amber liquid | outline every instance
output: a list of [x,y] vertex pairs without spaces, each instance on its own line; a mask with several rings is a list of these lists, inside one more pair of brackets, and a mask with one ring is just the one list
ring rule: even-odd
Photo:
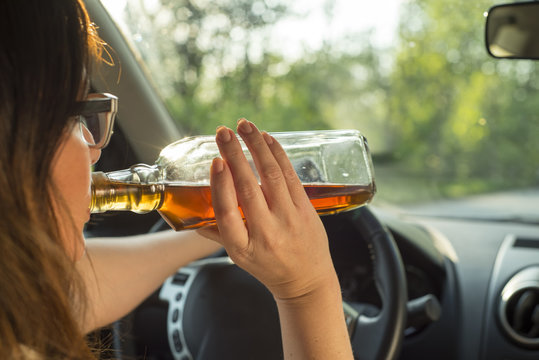
[[[94,173],[92,187],[92,198],[90,209],[92,213],[96,213],[108,211],[130,211],[141,213],[157,210],[175,231],[197,228],[206,225],[216,223],[211,197],[211,191],[209,186],[197,186],[178,184],[140,184],[112,181],[101,173]],[[312,204],[320,215],[330,214],[359,207],[369,202],[375,193],[375,185],[371,184],[366,186],[354,185],[304,185],[305,190]]]
[[[158,211],[171,227],[177,231],[185,229],[191,229],[200,227],[206,225],[216,223],[215,216],[211,200],[211,192],[209,186],[191,186],[165,185],[164,197],[163,202]],[[369,202],[372,198],[375,192],[374,185],[368,186],[330,185],[304,185],[305,190],[315,208],[320,215],[324,215],[352,209],[363,205]]]

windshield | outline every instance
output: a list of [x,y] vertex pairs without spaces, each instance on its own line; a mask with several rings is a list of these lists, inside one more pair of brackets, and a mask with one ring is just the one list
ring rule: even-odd
[[366,134],[373,154],[378,190],[375,202],[406,205],[469,197],[474,195],[519,190],[523,201],[534,201],[538,206],[526,208],[525,212],[539,214],[539,75],[536,62],[491,59],[484,47],[484,14],[496,1],[383,0],[371,1],[343,0],[303,0],[299,1],[265,0],[143,0],[137,1],[101,0],[136,51],[182,133],[186,134],[212,134],[218,124],[234,126],[237,118],[246,117],[267,131],[355,128]]

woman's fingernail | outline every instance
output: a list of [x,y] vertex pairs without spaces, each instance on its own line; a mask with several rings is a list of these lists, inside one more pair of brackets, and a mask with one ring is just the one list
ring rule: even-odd
[[222,142],[225,143],[229,141],[230,141],[231,137],[229,129],[224,126],[221,126],[217,128],[217,139]]
[[238,123],[238,131],[239,131],[245,134],[249,134],[252,133],[253,129],[253,125],[248,121],[244,119],[241,119]]
[[213,172],[217,174],[222,172],[224,168],[223,161],[222,159],[218,158],[214,158],[212,164],[212,168]]
[[269,134],[267,132],[263,132],[262,134],[264,139],[268,145],[274,144],[273,143],[273,137]]

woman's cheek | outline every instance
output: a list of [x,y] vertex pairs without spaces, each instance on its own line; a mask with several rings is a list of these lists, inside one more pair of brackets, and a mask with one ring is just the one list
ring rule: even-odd
[[85,245],[83,231],[85,223],[89,220],[90,190],[90,169],[91,163],[90,150],[80,135],[80,130],[75,126],[58,150],[56,154],[52,171],[54,185],[59,192],[58,201],[55,201],[56,215],[63,243],[67,253],[72,259],[77,260],[81,258],[84,253]]

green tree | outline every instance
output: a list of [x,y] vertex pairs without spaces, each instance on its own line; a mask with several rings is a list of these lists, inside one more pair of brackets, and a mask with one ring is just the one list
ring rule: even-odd
[[[385,91],[380,90],[380,75],[377,51],[371,44],[369,34],[355,34],[337,43],[326,42],[322,48],[305,54],[296,60],[286,59],[285,54],[266,51],[254,58],[251,49],[256,48],[269,49],[268,31],[285,17],[302,15],[292,13],[279,1],[226,0],[215,2],[196,0],[163,0],[156,2],[141,0],[128,5],[126,15],[131,26],[143,58],[152,70],[152,74],[167,103],[169,109],[185,133],[212,133],[219,124],[233,126],[238,117],[248,117],[268,131],[279,131],[341,127],[363,128],[363,124],[373,124],[372,119],[385,111],[383,106]],[[331,19],[333,1],[326,1],[325,14]],[[362,121],[362,116],[370,120]],[[341,50],[349,48],[356,51]]]
[[218,95],[211,100],[211,113],[207,114],[207,131],[213,131],[216,125],[230,121],[230,125],[240,116],[252,119],[267,131],[289,131],[293,130],[341,128],[362,128],[361,120],[366,118],[372,121],[382,109],[383,99],[385,92],[380,90],[381,85],[377,51],[370,45],[369,37],[365,34],[361,39],[366,45],[355,53],[340,53],[328,45],[312,53],[306,53],[300,58],[294,61],[287,60],[280,54],[265,53],[259,62],[245,62],[233,71],[219,78],[211,87]]
[[[144,61],[153,69],[152,76],[156,82],[156,86],[166,100],[174,116],[186,132],[196,132],[198,122],[205,121],[200,116],[205,115],[205,97],[207,93],[199,90],[201,84],[215,77],[224,76],[229,72],[241,67],[244,78],[249,76],[251,62],[248,55],[252,44],[256,39],[254,34],[273,24],[287,14],[287,6],[277,0],[272,2],[245,0],[208,1],[198,0],[172,0],[150,1],[139,0],[126,6],[126,18],[137,44]],[[246,81],[243,88],[245,93],[249,94],[250,81]]]
[[522,62],[495,61],[487,55],[484,44],[484,21],[483,12],[493,4],[488,0],[470,2],[463,0],[444,2],[421,0],[411,0],[405,5],[399,30],[399,46],[390,82],[390,115],[394,130],[401,135],[396,146],[396,156],[403,161],[408,172],[422,175],[447,185],[443,190],[446,195],[456,195],[498,187],[530,184],[536,181],[536,173],[539,162],[539,145],[530,137],[538,132],[537,114],[539,102],[536,92],[538,83],[536,65]]

